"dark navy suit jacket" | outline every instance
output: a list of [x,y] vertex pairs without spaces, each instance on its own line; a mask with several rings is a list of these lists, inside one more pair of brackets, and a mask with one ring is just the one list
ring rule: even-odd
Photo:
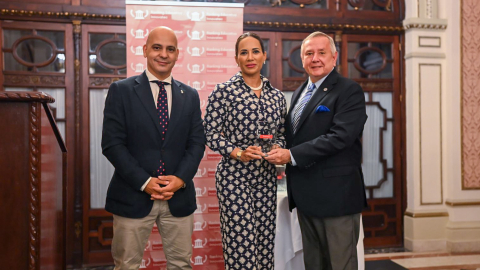
[[192,180],[197,170],[205,149],[205,139],[201,116],[199,96],[196,90],[178,81],[172,79],[172,103],[167,132],[163,141],[155,103],[145,71],[143,74],[112,83],[109,89],[105,104],[102,140],[102,149],[103,153],[115,168],[107,193],[106,204],[106,210],[116,215],[132,218],[138,218],[145,217],[151,210],[153,203],[149,194],[140,190],[149,177],[155,177],[162,159],[166,169],[166,175],[174,175],[182,179],[186,184],[186,188],[180,188],[168,202],[172,215],[180,217],[192,214],[196,209],[195,188]]
[[[366,200],[363,177],[361,166],[362,152],[361,137],[366,119],[365,98],[362,88],[355,82],[342,76],[334,69],[316,91],[304,109],[299,121],[296,134],[292,130],[292,111],[308,81],[298,88],[293,95],[290,109],[286,121],[286,128],[287,148],[291,151],[297,166],[287,165],[287,188],[290,210],[296,207],[304,214],[320,218],[340,216],[360,213],[366,205]],[[331,111],[321,111],[317,109],[321,105],[325,106]]]

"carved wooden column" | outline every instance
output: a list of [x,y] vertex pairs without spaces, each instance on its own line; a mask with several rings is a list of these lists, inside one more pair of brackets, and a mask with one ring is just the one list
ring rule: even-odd
[[76,171],[73,185],[74,189],[73,194],[73,207],[74,205],[73,213],[73,227],[69,228],[74,231],[74,236],[72,253],[72,261],[73,265],[79,266],[83,263],[82,250],[82,244],[83,208],[82,189],[83,187],[82,182],[83,176],[81,168],[82,164],[82,144],[80,127],[82,118],[81,113],[81,43],[81,20],[73,20],[73,27],[74,51],[74,77],[75,123],[75,165]]

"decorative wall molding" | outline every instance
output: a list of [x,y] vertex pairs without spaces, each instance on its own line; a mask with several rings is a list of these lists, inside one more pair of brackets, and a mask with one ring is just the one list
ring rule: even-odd
[[454,207],[461,206],[480,206],[480,200],[453,200],[447,199],[445,203],[446,205]]
[[275,27],[279,28],[280,27],[288,27],[310,29],[315,29],[320,30],[318,29],[337,30],[355,30],[374,31],[397,32],[403,32],[404,28],[400,26],[384,26],[364,25],[342,24],[320,24],[308,23],[276,22],[254,21],[245,21],[244,24],[250,26]]
[[405,216],[408,216],[413,218],[417,218],[434,217],[445,217],[449,216],[448,212],[444,211],[436,212],[414,212],[407,210],[405,212]]
[[477,0],[462,0],[461,5],[461,66],[461,81],[462,95],[461,100],[462,118],[462,189],[480,189],[480,161],[479,157],[480,141],[478,125],[480,127],[480,108],[478,105],[480,102],[480,93],[477,88],[480,84],[480,53],[478,49],[480,46],[480,29],[478,26],[478,20],[480,12],[480,7]]
[[110,85],[112,83],[119,80],[123,79],[124,78],[114,77],[89,77],[89,86],[92,87],[101,87],[108,88]]
[[20,16],[33,17],[45,17],[62,18],[66,18],[75,17],[85,19],[98,19],[119,20],[125,20],[125,16],[121,15],[103,14],[84,13],[70,12],[56,12],[44,11],[24,10],[2,9],[0,11],[0,15]]
[[448,21],[445,19],[436,19],[414,18],[409,18],[403,21],[403,23],[405,30],[414,29],[425,29],[442,30],[446,29]]
[[419,36],[418,39],[418,46],[421,47],[428,47],[437,48],[441,48],[441,39],[440,37],[430,36]]
[[419,111],[418,115],[419,123],[419,160],[420,176],[419,180],[420,184],[420,205],[436,205],[443,204],[443,174],[442,127],[442,65],[431,63],[418,63],[418,89]]
[[41,76],[29,75],[4,75],[4,85],[22,85],[45,86],[65,86],[65,75],[60,76],[40,75]]
[[416,58],[430,58],[441,59],[445,59],[446,57],[445,53],[441,53],[423,52],[410,52],[412,53],[408,53],[405,55],[405,59]]

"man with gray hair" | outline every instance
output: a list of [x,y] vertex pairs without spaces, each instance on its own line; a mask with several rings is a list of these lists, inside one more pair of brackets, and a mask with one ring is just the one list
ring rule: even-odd
[[362,152],[361,137],[367,117],[363,90],[357,83],[340,75],[335,69],[337,54],[333,38],[321,32],[314,32],[303,41],[301,49],[302,64],[309,77],[293,94],[290,109],[286,119],[286,127],[287,149],[273,149],[265,159],[275,164],[287,164],[287,188],[290,211],[296,207],[302,234],[305,268],[309,270],[351,270],[364,269],[363,252],[363,231],[360,212],[367,206],[365,190],[361,166]]

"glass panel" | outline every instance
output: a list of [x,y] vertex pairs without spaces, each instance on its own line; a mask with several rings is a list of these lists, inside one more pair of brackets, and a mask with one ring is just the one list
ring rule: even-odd
[[119,75],[126,75],[127,71],[126,72],[126,68],[118,70]]
[[32,31],[30,30],[12,30],[4,29],[3,32],[3,39],[4,37],[3,44],[3,48],[7,49],[11,48],[14,42],[18,39],[24,36],[32,35]]
[[379,52],[371,50],[366,50],[359,54],[359,65],[364,69],[368,71],[373,71],[377,70],[382,67],[383,63],[383,58],[381,54]]
[[365,125],[362,139],[363,147],[363,154],[362,165],[366,186],[373,186],[378,185],[378,183],[383,177],[383,168],[380,157],[380,129],[384,127],[384,113],[377,105],[366,105],[366,111],[368,116],[368,120]]
[[30,63],[40,63],[44,62],[48,60],[52,57],[53,53],[53,49],[50,44],[42,40],[38,39],[28,39],[19,43],[16,49],[17,55],[23,60]]
[[390,0],[366,0],[362,1],[358,0],[348,0],[348,4],[347,6],[348,10],[366,10],[381,11],[385,11],[392,12],[393,6],[392,1]]
[[15,60],[12,54],[13,53],[4,53],[4,70],[7,71],[32,71],[33,69],[33,67],[29,67],[22,65]]
[[109,89],[104,89],[102,90],[90,90],[89,107],[89,111],[90,149],[90,207],[93,209],[98,208],[103,209],[105,206],[106,194],[109,183],[114,171],[114,168],[108,160],[102,155],[101,142],[103,119],[103,114],[105,99]]
[[[349,42],[347,46],[348,48],[348,72],[349,78],[368,78],[372,79],[383,78],[392,78],[393,74],[392,67],[393,67],[392,50],[392,43],[359,43]],[[376,49],[382,51],[385,56],[384,60],[382,56]],[[381,71],[377,72],[382,66],[385,59],[386,63]],[[358,69],[353,63],[358,62],[360,69]],[[378,73],[369,73],[372,71],[376,72]]]
[[65,73],[65,55],[63,54],[57,54],[56,59],[50,64],[44,67],[40,67],[39,66],[38,71],[47,72],[52,72]]
[[391,172],[387,172],[387,181],[383,182],[379,189],[374,189],[373,192],[373,197],[376,198],[393,198],[393,189],[394,191],[393,182],[393,173]]
[[65,34],[64,32],[54,31],[37,31],[37,34],[40,36],[45,37],[52,41],[52,43],[54,43],[58,50],[63,50],[65,49],[64,42],[65,44],[64,36],[65,38]]
[[34,91],[34,89],[33,88],[23,87],[5,87],[5,91]]
[[102,66],[98,61],[96,55],[90,55],[89,57],[90,65],[89,70],[89,74],[113,74],[113,70],[112,69],[108,69]]
[[98,57],[100,57],[103,62],[109,65],[116,66],[126,65],[126,44],[122,42],[111,42],[106,44],[100,48]]
[[56,109],[56,118],[64,119],[66,117],[65,114],[65,90],[62,88],[57,88],[47,89],[41,88],[43,89],[38,89],[38,90],[46,93],[51,96],[55,99],[55,103],[48,103],[51,107]]
[[[300,55],[300,48],[302,41],[298,41],[282,40],[282,63],[283,77],[303,77],[303,68]],[[290,59],[290,63],[299,71],[295,71],[290,65],[288,59]],[[289,52],[293,49],[291,48],[296,48],[291,52]]]
[[99,43],[109,39],[113,39],[114,38],[114,34],[89,34],[89,44],[90,52],[94,52]]
[[[371,102],[367,101],[367,109],[368,120],[365,125],[362,142],[363,142],[363,155],[362,166],[364,174],[366,186],[375,186],[381,184],[380,188],[374,190],[374,198],[391,198],[393,195],[393,171],[387,172],[386,180],[384,179],[384,165],[386,166],[385,170],[393,170],[393,121],[384,118],[391,118],[393,114],[392,99],[392,93],[373,93]],[[381,179],[385,180],[383,183],[379,183]],[[383,150],[381,143],[383,140]],[[383,157],[379,155],[382,153]]]

